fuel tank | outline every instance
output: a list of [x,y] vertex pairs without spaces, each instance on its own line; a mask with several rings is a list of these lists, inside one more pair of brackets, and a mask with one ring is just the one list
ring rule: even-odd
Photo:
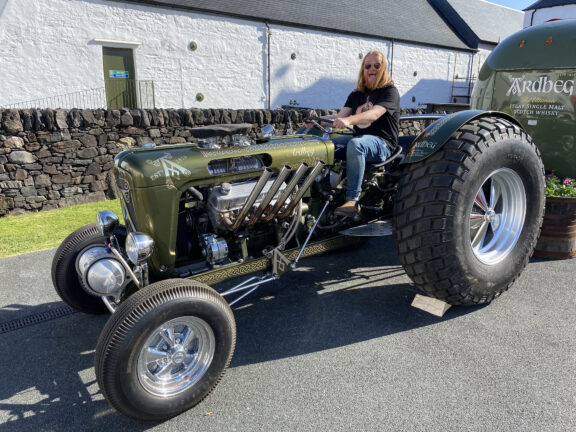
[[319,160],[332,165],[334,156],[334,146],[331,140],[324,141],[310,136],[285,136],[272,138],[266,142],[247,146],[238,146],[219,148],[201,148],[192,143],[126,150],[115,157],[116,168],[129,174],[132,188],[145,188],[161,186],[170,186],[182,191],[191,186],[215,184],[237,180],[261,173],[263,168],[269,168],[277,174],[285,164],[296,167],[304,162],[312,166]]

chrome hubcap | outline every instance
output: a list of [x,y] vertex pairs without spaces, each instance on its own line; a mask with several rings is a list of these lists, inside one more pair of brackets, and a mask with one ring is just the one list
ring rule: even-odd
[[527,201],[524,186],[519,175],[511,169],[504,168],[491,172],[477,192],[469,217],[471,247],[476,257],[485,264],[492,265],[501,261],[512,251],[518,240],[523,227],[526,214]]
[[194,316],[185,316],[171,320],[154,330],[145,342],[138,358],[138,377],[143,387],[152,394],[165,397],[173,395],[183,391],[194,385],[205,374],[213,359],[215,347],[215,336],[209,324],[202,319]]

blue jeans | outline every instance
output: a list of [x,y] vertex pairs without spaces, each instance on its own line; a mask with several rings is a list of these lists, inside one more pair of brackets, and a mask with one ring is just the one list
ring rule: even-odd
[[336,149],[335,153],[337,158],[344,159],[344,149],[345,154],[347,177],[347,191],[346,196],[347,200],[358,200],[360,196],[363,177],[366,163],[377,163],[385,161],[391,153],[386,141],[380,137],[372,135],[363,135],[355,137],[345,136],[337,137],[333,139]]

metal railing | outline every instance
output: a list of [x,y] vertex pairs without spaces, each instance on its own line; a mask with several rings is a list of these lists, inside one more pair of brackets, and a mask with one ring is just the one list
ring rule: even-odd
[[131,80],[125,79],[124,82],[125,91],[115,83],[107,83],[106,87],[95,88],[31,100],[13,103],[0,106],[0,108],[15,109],[41,108],[64,109],[70,109],[74,108],[85,109],[94,109],[101,108],[105,109],[114,108],[140,108],[144,109],[155,108],[155,96],[154,81],[148,80]]
[[128,79],[119,79],[105,79],[106,96],[108,108],[155,108],[155,94],[153,81],[147,81]]

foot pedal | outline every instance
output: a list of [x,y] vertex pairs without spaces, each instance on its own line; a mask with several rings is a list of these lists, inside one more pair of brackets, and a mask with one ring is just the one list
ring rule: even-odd
[[341,231],[340,230],[340,234],[351,236],[374,237],[380,237],[392,235],[392,225],[391,221],[385,220],[386,221],[379,220],[367,224],[354,227]]
[[452,306],[441,300],[417,294],[416,295],[411,305],[412,306],[439,317],[442,317],[447,310]]

